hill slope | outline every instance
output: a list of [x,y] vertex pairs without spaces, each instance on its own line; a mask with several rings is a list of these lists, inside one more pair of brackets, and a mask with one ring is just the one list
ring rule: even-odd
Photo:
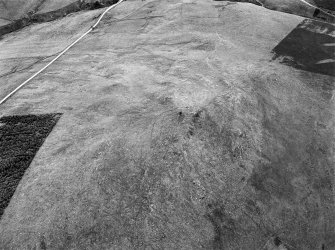
[[[333,25],[266,9],[252,4],[201,0],[156,0],[152,1],[127,1],[109,13],[97,28],[43,73],[0,107],[2,116],[62,114],[25,173],[0,221],[0,249],[269,249],[331,249],[335,248],[334,160],[334,66]],[[31,25],[17,32],[5,35],[0,42],[0,99],[48,62],[53,56],[90,27],[101,10],[73,14],[52,22]],[[0,166],[5,161],[1,155]]]

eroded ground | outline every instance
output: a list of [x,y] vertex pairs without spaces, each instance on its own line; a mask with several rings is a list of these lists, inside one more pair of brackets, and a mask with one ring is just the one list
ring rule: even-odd
[[[156,1],[127,1],[107,15],[99,27],[37,78],[0,107],[2,116],[29,114],[63,113],[55,128],[45,141],[26,172],[0,222],[0,247],[6,249],[131,249],[335,249],[334,166],[334,76],[285,63],[285,59],[295,61],[285,44],[292,31],[306,27],[306,21],[302,17],[271,11],[252,4],[197,0]],[[6,35],[0,42],[1,73],[0,98],[48,62],[53,54],[59,51],[91,25],[99,10],[78,13],[54,22],[29,26],[13,34]],[[319,45],[328,64],[334,61],[333,48],[320,41]],[[284,48],[280,58],[274,58],[277,46]],[[323,29],[313,29],[314,35],[324,34]],[[300,46],[311,46],[305,38]],[[334,32],[327,32],[327,38],[332,39]],[[322,25],[313,21],[315,28]]]

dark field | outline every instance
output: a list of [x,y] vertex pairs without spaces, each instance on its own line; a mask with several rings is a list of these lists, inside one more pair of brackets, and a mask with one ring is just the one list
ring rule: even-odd
[[314,0],[315,4],[319,7],[331,10],[335,10],[335,1],[333,0]]
[[331,24],[309,20],[305,20],[300,24],[277,45],[273,50],[275,54],[275,59],[282,56],[282,63],[295,67],[295,68],[311,72],[333,76],[335,76],[335,60],[334,54],[335,50],[334,41],[334,37],[330,35],[335,32],[335,27]]
[[44,115],[9,116],[0,118],[0,217],[3,213],[15,191],[17,186],[33,159],[35,155],[59,119],[62,114],[48,114]]

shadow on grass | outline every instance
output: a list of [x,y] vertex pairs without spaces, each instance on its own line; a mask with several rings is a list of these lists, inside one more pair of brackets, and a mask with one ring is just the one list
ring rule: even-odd
[[35,155],[59,119],[62,114],[45,114],[43,115],[35,115],[13,116],[1,117],[0,120],[0,217],[1,217],[15,191],[17,186],[33,159]]

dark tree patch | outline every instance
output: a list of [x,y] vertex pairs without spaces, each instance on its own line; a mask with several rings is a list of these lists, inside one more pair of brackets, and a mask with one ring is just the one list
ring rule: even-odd
[[320,11],[320,9],[315,9],[314,14],[313,12],[313,17],[317,17],[319,15]]
[[59,119],[62,114],[45,114],[43,115],[6,116],[0,118],[0,217],[1,217],[15,191],[17,186],[33,159],[35,155]]

